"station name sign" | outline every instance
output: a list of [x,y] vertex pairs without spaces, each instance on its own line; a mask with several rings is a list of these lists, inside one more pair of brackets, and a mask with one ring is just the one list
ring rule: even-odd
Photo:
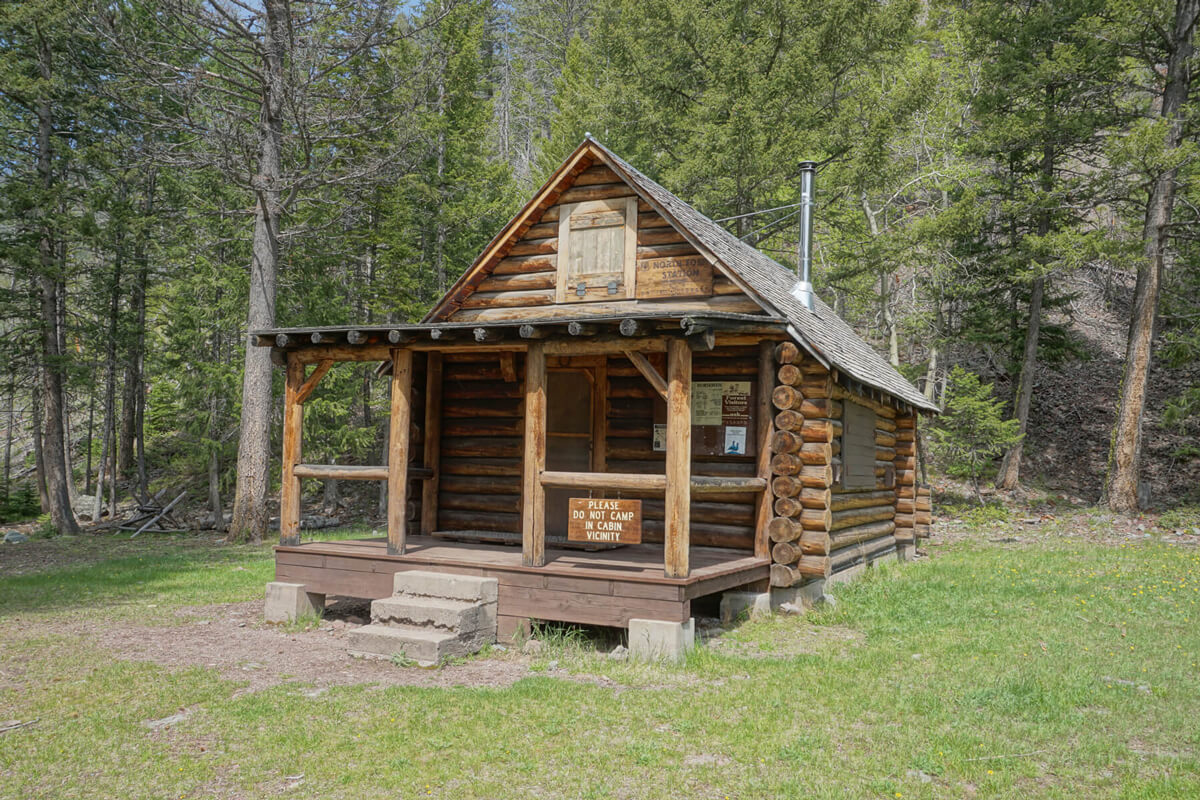
[[636,544],[642,542],[642,500],[589,498],[570,498],[567,538],[571,541],[595,544]]

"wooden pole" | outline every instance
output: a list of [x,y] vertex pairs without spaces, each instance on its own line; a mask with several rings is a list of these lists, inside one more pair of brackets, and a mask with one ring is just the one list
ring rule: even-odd
[[544,344],[538,340],[530,341],[526,357],[524,453],[522,497],[522,562],[524,566],[545,566],[545,492],[541,482],[541,475],[545,467],[546,445],[546,365]]
[[288,356],[285,390],[282,452],[282,480],[280,500],[280,544],[284,546],[298,545],[300,540],[300,481],[293,471],[302,458],[302,431],[303,405],[296,400],[305,380],[305,365],[298,359]]
[[393,349],[391,353],[392,367],[388,478],[388,554],[403,555],[405,551],[409,445],[411,416],[412,351],[408,349]]
[[[757,465],[757,475],[769,484],[772,474],[771,464],[774,429],[771,399],[775,375],[773,342],[764,341],[759,344],[759,359],[757,401],[757,442],[758,446]],[[754,551],[756,557],[765,558],[770,557],[770,545],[767,529],[773,510],[773,496],[768,487],[758,498]]]
[[668,345],[668,368],[665,517],[664,540],[666,576],[680,578],[689,576],[689,546],[691,463],[691,390],[692,352],[684,339],[671,339]]
[[593,386],[592,397],[593,401],[591,434],[592,438],[591,471],[602,474],[607,471],[606,443],[607,439],[607,411],[608,377],[607,356],[601,356],[599,364],[593,368]]
[[432,471],[432,477],[424,482],[422,491],[420,532],[425,535],[430,535],[437,529],[438,519],[438,496],[440,488],[440,450],[442,410],[441,405],[443,366],[442,354],[438,352],[430,352],[427,357],[423,467]]

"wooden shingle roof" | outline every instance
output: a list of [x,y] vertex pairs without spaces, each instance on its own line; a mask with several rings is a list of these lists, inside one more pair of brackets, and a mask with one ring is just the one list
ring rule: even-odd
[[811,312],[791,293],[799,280],[794,272],[736,237],[594,140],[589,140],[604,156],[611,167],[666,218],[676,224],[681,233],[695,237],[697,248],[710,253],[728,270],[747,284],[769,312],[787,319],[793,327],[792,336],[818,358],[857,380],[893,395],[918,408],[937,411],[938,407],[932,403],[818,297],[814,297],[814,308]]
[[576,174],[595,162],[607,165],[678,232],[772,316],[785,319],[791,336],[817,359],[854,380],[888,394],[916,408],[931,411],[939,410],[817,296],[811,311],[792,293],[798,282],[796,273],[739,239],[589,136],[560,166],[521,211],[497,234],[477,259],[422,320],[424,324],[437,324],[452,314],[544,210],[572,183]]

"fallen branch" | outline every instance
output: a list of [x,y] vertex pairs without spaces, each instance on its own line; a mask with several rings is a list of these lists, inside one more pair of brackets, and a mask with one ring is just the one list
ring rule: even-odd
[[165,516],[186,494],[186,490],[182,492],[156,515],[136,531],[129,538],[133,538],[145,531],[161,518]]
[[26,722],[19,722],[3,725],[5,726],[0,726],[0,734],[3,734],[15,730],[35,725],[39,722],[39,719],[34,719]]

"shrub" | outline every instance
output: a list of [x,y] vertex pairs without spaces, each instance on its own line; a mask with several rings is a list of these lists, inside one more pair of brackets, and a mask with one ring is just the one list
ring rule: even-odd
[[25,520],[37,516],[41,510],[36,492],[31,484],[25,483],[0,501],[0,523],[4,523]]
[[979,480],[984,470],[995,457],[1020,440],[1019,421],[1005,418],[1002,402],[992,395],[992,385],[982,383],[976,374],[956,366],[950,374],[946,390],[944,411],[931,428],[929,436],[931,455],[948,473],[971,480],[977,502],[982,505],[983,501],[979,489]]

